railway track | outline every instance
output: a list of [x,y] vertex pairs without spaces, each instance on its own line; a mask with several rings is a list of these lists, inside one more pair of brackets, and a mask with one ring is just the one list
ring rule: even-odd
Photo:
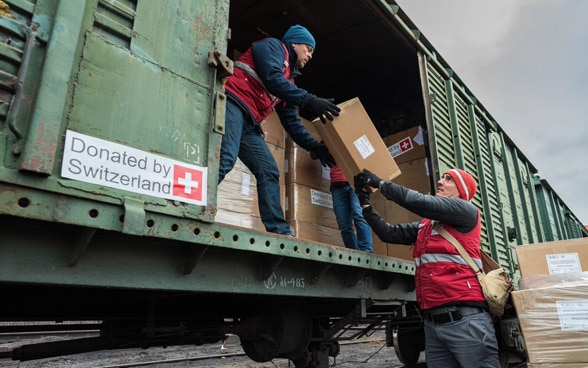
[[[38,361],[16,362],[5,359],[0,361],[0,368],[18,367],[23,368],[83,367],[103,368],[152,367],[164,368],[173,367],[210,367],[253,368],[292,367],[292,363],[284,359],[278,359],[274,361],[265,363],[256,363],[249,359],[243,351],[237,336],[229,336],[223,345],[213,344],[198,346],[171,347],[164,349],[159,348],[103,351],[77,355],[43,359]],[[349,367],[362,367],[379,368],[379,365],[365,365],[373,356],[381,354],[396,359],[392,349],[382,352],[385,347],[385,339],[381,337],[371,337],[356,340],[344,341],[340,342],[342,356],[337,358],[338,365]],[[82,337],[87,331],[69,334],[59,332],[52,334],[47,331],[36,338],[44,341],[68,338],[75,336]],[[30,343],[33,335],[29,333],[14,333],[9,336],[5,333],[3,337],[11,339],[19,345]],[[344,355],[352,350],[353,364],[348,363],[350,358]],[[398,365],[388,364],[385,368],[403,367],[398,361]],[[1,342],[0,351],[4,350]]]

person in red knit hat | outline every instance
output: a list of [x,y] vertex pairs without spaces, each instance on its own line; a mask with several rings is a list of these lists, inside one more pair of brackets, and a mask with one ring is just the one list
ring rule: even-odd
[[[424,319],[426,361],[429,368],[499,368],[498,347],[492,319],[480,285],[473,271],[450,242],[433,229],[434,220],[457,239],[481,269],[481,230],[480,211],[470,202],[476,196],[477,184],[472,175],[460,169],[454,168],[445,172],[437,183],[437,190],[435,196],[420,193],[389,181],[382,180],[370,171],[365,169],[355,177],[354,186],[363,210],[364,217],[381,240],[390,243],[411,245],[416,268],[415,272],[416,298]],[[392,225],[385,221],[369,204],[370,190],[365,190],[365,186],[377,187],[385,197],[423,218],[418,222]]]

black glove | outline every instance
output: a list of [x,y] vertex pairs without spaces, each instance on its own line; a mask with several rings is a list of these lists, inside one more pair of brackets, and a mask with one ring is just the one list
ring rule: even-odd
[[361,206],[368,205],[369,207],[370,203],[369,204],[370,197],[370,192],[364,190],[364,184],[363,180],[358,176],[364,174],[358,174],[360,175],[354,177],[354,182],[355,192],[359,200]]
[[314,160],[313,156],[317,158],[321,161],[322,165],[326,167],[331,167],[335,165],[336,164],[334,159],[330,153],[327,147],[324,143],[317,143],[310,151],[311,156]]
[[376,175],[374,174],[370,171],[364,168],[363,173],[358,174],[358,179],[362,181],[364,185],[368,185],[375,188],[379,188],[379,184],[382,180]]
[[333,116],[339,116],[340,108],[334,104],[334,99],[326,99],[311,95],[306,103],[300,112],[300,115],[306,119],[311,120],[318,116],[325,125],[327,122],[326,118],[331,121],[335,118]]

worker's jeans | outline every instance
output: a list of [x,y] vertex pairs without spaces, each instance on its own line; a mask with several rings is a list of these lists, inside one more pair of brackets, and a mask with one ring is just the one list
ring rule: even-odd
[[427,367],[432,368],[495,368],[500,367],[498,353],[497,341],[493,324],[490,315],[485,312],[464,316],[461,320],[438,324],[425,320],[425,348]]
[[[346,248],[358,249],[372,254],[372,236],[371,229],[367,222],[362,215],[362,210],[358,199],[354,189],[349,185],[341,187],[332,187],[331,189],[333,208],[336,217],[337,223],[343,239],[344,244]],[[352,226],[355,225],[355,230]]]
[[291,235],[290,227],[285,220],[280,201],[279,171],[276,163],[264,139],[256,129],[248,114],[228,98],[226,105],[225,133],[222,139],[219,168],[219,178],[218,183],[222,182],[226,174],[233,169],[238,158],[246,165],[256,178],[258,198],[258,204],[262,222],[268,232]]

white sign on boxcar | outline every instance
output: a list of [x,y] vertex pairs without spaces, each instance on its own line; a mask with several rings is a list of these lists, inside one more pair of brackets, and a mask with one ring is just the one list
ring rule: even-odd
[[61,173],[63,177],[104,186],[152,196],[205,206],[207,195],[207,168],[196,166],[109,141],[93,137],[68,130],[66,134],[63,162]]

